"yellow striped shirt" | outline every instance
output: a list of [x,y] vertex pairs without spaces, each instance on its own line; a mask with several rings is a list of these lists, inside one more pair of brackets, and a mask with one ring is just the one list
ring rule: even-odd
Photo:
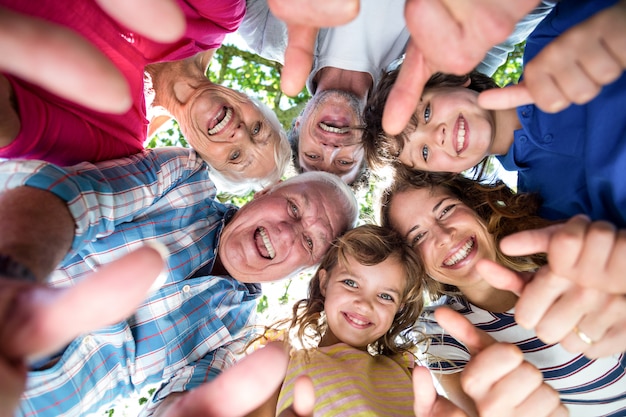
[[327,347],[293,351],[289,366],[279,397],[277,408],[277,414],[291,405],[292,401],[294,380],[301,374],[308,374],[314,382],[316,399],[314,417],[343,416],[414,416],[413,407],[413,394],[410,368],[414,367],[411,355],[391,357],[383,356],[375,356],[342,343]]

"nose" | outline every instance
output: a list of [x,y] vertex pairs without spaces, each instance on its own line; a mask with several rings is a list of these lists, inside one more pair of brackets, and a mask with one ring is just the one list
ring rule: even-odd
[[321,147],[324,160],[330,162],[339,151],[340,151],[341,147],[327,142],[320,142]]
[[233,131],[230,137],[231,141],[234,142],[247,139],[250,139],[250,134],[248,130],[243,122],[240,122],[233,130]]
[[355,297],[354,302],[357,308],[357,312],[363,313],[367,313],[371,311],[372,311],[373,307],[372,306],[372,302],[369,297],[368,298],[366,294],[360,294]]
[[434,123],[429,133],[429,137],[432,143],[431,146],[434,146],[438,148],[443,148],[445,144],[446,140],[445,133],[446,135],[446,127],[444,123],[442,123],[435,125]]
[[431,233],[434,234],[434,240],[437,247],[442,247],[448,245],[452,240],[455,234],[455,229],[448,227],[444,225],[437,225],[433,227]]

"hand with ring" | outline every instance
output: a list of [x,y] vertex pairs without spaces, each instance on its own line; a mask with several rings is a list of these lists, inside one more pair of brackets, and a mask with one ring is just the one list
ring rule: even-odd
[[[590,223],[585,217],[577,216],[565,224],[536,231],[533,237],[540,245],[513,248],[512,235],[506,243],[501,245],[503,252],[510,255],[519,255],[547,251],[549,263],[532,274],[524,276],[489,261],[482,261],[476,266],[479,273],[495,287],[511,291],[519,295],[515,313],[516,320],[522,327],[534,329],[540,339],[546,343],[560,343],[567,351],[584,353],[587,357],[596,358],[626,351],[626,298],[624,294],[614,293],[596,284],[596,279],[609,271],[604,260],[618,258],[603,251],[595,233],[570,233],[567,229],[577,228],[583,223]],[[585,286],[579,275],[579,270],[583,270],[594,284]],[[616,241],[608,239],[609,248],[604,247],[604,251],[610,251]],[[604,256],[589,256],[590,251]],[[518,234],[523,238],[530,235]],[[579,249],[573,250],[577,244]],[[618,277],[611,275],[609,279]]]
[[572,330],[582,341],[591,346],[594,342],[587,334],[581,331],[578,327],[579,326],[575,326]]

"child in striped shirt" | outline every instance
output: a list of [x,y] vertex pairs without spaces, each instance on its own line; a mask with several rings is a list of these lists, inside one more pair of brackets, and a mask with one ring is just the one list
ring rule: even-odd
[[363,225],[348,232],[336,241],[324,258],[309,285],[308,298],[298,301],[293,308],[294,314],[288,330],[293,333],[292,348],[297,342],[304,347],[292,349],[290,363],[281,389],[264,413],[260,411],[258,415],[278,415],[293,404],[294,384],[300,375],[305,374],[313,381],[315,396],[314,416],[357,416],[362,415],[413,416],[413,392],[411,376],[413,357],[410,353],[414,343],[401,337],[402,333],[411,328],[416,321],[423,307],[420,279],[423,273],[422,263],[395,232],[373,225]]

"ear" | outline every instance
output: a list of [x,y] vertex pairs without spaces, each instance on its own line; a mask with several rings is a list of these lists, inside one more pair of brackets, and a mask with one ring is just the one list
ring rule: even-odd
[[471,85],[472,81],[471,77],[467,77],[469,78],[464,82],[463,87],[467,88]]
[[326,297],[326,289],[328,281],[328,274],[326,270],[321,268],[318,272],[319,282],[320,292],[322,296]]
[[197,90],[197,89],[192,86],[185,80],[181,80],[175,82],[173,86],[174,95],[177,101],[182,104],[186,104],[190,98]]
[[297,131],[299,129],[301,120],[301,116],[298,116],[296,119],[296,120],[294,124],[294,127]]

